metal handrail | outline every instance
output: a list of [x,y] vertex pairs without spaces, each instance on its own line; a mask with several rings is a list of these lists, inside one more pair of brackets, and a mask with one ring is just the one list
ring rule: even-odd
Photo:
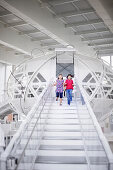
[[30,121],[32,120],[33,116],[38,108],[39,107],[39,103],[42,98],[50,85],[50,82],[48,85],[44,90],[37,101],[29,112],[27,116],[25,121],[23,122],[22,123],[19,128],[17,132],[13,137],[11,142],[10,142],[8,146],[1,156],[1,166],[3,170],[6,170],[6,161],[8,157],[12,150],[12,149],[15,150],[22,137],[22,134],[23,136],[25,130],[26,130],[28,126]]
[[[113,155],[109,145],[102,131],[100,126],[97,121],[96,117],[93,111],[87,98],[85,92],[84,92],[82,87],[78,79],[76,79],[77,84],[78,84],[82,95],[84,99],[89,112],[92,119],[96,128],[99,138],[101,142],[104,147],[105,152],[108,159],[109,163],[113,165]],[[112,169],[107,169],[110,170]]]
[[90,161],[88,155],[86,146],[85,141],[84,134],[83,133],[83,129],[81,123],[80,116],[78,110],[78,106],[76,96],[75,98],[76,104],[75,102],[77,111],[78,116],[81,129],[81,133],[83,138],[84,149],[86,156],[86,158],[88,166],[88,170],[91,170]]
[[[48,98],[48,95],[43,105],[38,117],[36,122],[29,137],[27,142],[21,155],[20,154],[20,158],[16,167],[14,170],[17,170],[19,166],[19,164],[20,164],[23,157],[25,153],[27,147],[32,136],[34,131],[41,116],[41,114],[45,105],[46,102]],[[43,96],[44,96],[47,91],[47,88],[46,90]],[[50,93],[50,88],[49,91]],[[42,98],[43,98],[43,97],[42,96]]]
[[98,121],[101,122],[103,122],[113,114],[113,108],[110,112],[103,115],[102,116]]

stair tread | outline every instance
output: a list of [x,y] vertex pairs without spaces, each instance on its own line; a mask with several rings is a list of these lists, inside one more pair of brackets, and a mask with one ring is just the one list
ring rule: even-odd
[[97,157],[90,156],[89,159],[90,163],[93,164],[107,164],[108,163],[108,159],[106,157],[102,157],[96,156]]
[[45,163],[58,164],[56,163],[63,164],[87,164],[87,162],[85,156],[79,156],[81,157],[75,156],[38,156],[36,159],[35,163]]
[[84,150],[84,146],[82,145],[41,145],[39,149],[42,150]]
[[[58,137],[54,136],[43,136],[42,139],[55,140],[81,140],[82,138],[82,136],[75,136],[77,137],[73,136],[56,136]],[[94,139],[92,140],[96,140],[99,138],[97,137],[85,137],[85,139],[91,140]]]
[[[59,164],[43,163],[35,163],[34,170],[89,170],[88,165],[86,164]],[[96,164],[94,165],[90,165],[91,169],[92,170],[98,169],[101,170],[108,170],[108,166],[106,165],[100,165],[102,164],[96,165]],[[31,165],[31,163],[21,163],[19,167],[19,170],[28,170]]]
[[[45,129],[45,131],[52,132],[81,132],[81,131],[81,129]],[[95,132],[95,130],[89,129],[91,130],[85,129],[87,130],[83,129],[82,131],[85,132]]]
[[[79,145],[68,145],[70,144],[66,145],[56,145],[50,144],[52,145],[47,145],[41,144],[40,146],[40,150],[84,150],[84,148],[83,144]],[[103,147],[99,145],[86,145],[87,150],[90,151],[103,151]]]
[[45,136],[47,135],[43,136],[44,140],[46,138],[50,139],[48,138],[53,139],[65,139],[63,140],[68,139],[74,139],[72,140],[76,139],[74,140],[78,139],[82,139],[82,136],[80,135],[73,136],[75,135],[71,136],[73,135],[68,136],[69,134],[65,136],[61,135],[53,136],[55,135],[51,136],[53,135],[49,135]]

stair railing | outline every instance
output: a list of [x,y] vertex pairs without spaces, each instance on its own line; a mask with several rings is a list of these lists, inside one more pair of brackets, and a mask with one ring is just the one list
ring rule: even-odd
[[[91,107],[86,95],[80,82],[79,79],[76,78],[76,82],[78,85],[81,93],[83,97],[85,102],[90,115],[93,121],[94,125],[96,129],[100,140],[103,146],[107,157],[109,162],[107,163],[109,163],[108,170],[112,170],[113,168],[113,154],[108,143],[106,138],[105,137],[99,124],[97,121],[96,117]],[[77,77],[76,74],[75,77]]]
[[30,122],[31,124],[33,119],[36,115],[38,116],[35,123],[34,124],[31,134],[30,133],[29,138],[23,150],[20,158],[18,158],[18,164],[14,164],[16,165],[12,168],[15,170],[18,169],[19,164],[20,164],[25,152],[28,145],[35,129],[35,127],[38,127],[36,126],[41,124],[37,122],[40,120],[41,116],[41,114],[45,105],[46,102],[49,97],[51,98],[51,94],[52,82],[50,82],[41,94],[40,96],[32,108],[29,112],[26,118],[20,126],[17,132],[13,137],[11,141],[6,149],[1,156],[0,160],[1,164],[0,170],[7,170],[7,160],[11,159],[10,158],[10,157],[14,157],[16,158],[15,152],[19,145],[23,136],[24,136],[27,131],[30,124]]

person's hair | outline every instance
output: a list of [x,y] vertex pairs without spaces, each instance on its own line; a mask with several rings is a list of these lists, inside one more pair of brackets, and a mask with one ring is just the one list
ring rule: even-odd
[[59,73],[58,80],[60,75],[62,76],[62,80],[63,80],[63,76],[64,75],[60,74]]
[[73,77],[71,76],[73,75],[69,74],[67,76],[67,80],[69,76]]

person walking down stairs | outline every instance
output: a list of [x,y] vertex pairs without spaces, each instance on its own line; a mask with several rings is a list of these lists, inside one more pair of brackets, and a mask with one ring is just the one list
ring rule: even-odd
[[56,87],[56,101],[58,101],[59,96],[60,98],[60,105],[62,105],[63,92],[64,86],[64,82],[62,74],[59,74],[58,78],[55,84],[54,84]]
[[67,79],[65,82],[66,89],[67,101],[69,106],[70,104],[70,103],[72,100],[72,92],[74,84],[72,79],[72,75],[70,74],[68,74]]

